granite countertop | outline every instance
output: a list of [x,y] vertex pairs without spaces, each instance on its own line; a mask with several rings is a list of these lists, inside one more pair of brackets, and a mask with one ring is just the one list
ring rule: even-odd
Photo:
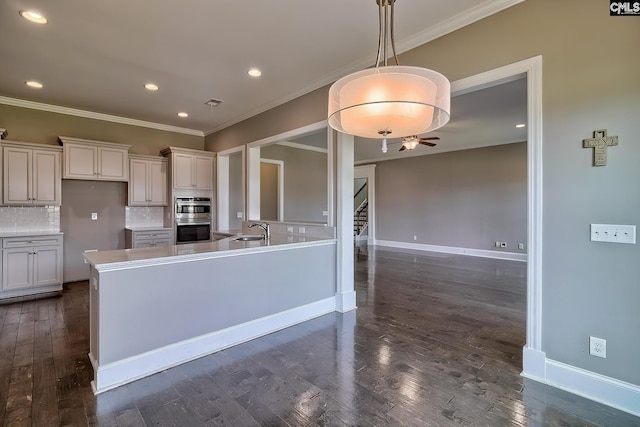
[[246,241],[234,241],[235,236],[215,241],[179,245],[92,252],[82,254],[94,268],[99,271],[113,270],[188,261],[249,254],[256,253],[335,244],[337,239],[281,235],[274,235],[268,240]]
[[65,233],[59,231],[42,230],[44,231],[10,231],[0,232],[0,238],[19,237],[24,237],[45,236],[62,235]]

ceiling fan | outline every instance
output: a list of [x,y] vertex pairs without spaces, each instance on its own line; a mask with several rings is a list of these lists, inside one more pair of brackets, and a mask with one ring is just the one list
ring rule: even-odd
[[411,150],[415,149],[419,144],[426,145],[432,147],[436,146],[437,144],[428,141],[439,140],[439,137],[432,137],[420,138],[416,135],[411,136],[402,138],[402,145],[398,151],[402,151],[406,149]]

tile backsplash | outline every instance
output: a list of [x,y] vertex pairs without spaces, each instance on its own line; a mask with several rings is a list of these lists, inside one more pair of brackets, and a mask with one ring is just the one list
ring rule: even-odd
[[127,205],[125,214],[126,216],[125,222],[127,227],[154,227],[158,226],[162,227],[164,223],[163,217],[164,213],[164,207],[128,207]]
[[0,232],[33,231],[60,231],[60,206],[43,206],[41,207],[0,207]]

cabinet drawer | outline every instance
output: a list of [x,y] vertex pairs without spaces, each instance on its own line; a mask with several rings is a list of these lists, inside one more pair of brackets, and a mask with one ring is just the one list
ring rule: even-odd
[[133,247],[136,248],[152,247],[161,246],[167,246],[172,245],[171,239],[135,239]]
[[172,235],[172,230],[147,230],[145,231],[136,231],[134,234],[134,240],[143,239],[171,239]]
[[62,243],[63,236],[59,235],[54,236],[41,236],[23,237],[19,237],[3,238],[2,241],[3,241],[2,246],[4,248],[29,247],[43,246],[48,245],[61,245]]

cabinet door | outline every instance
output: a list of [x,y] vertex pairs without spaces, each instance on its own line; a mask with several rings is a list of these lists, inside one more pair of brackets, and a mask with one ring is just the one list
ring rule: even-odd
[[147,193],[148,183],[147,181],[149,165],[146,160],[132,159],[130,161],[129,201],[129,206],[142,206],[147,205],[149,197]]
[[32,276],[33,248],[16,248],[12,249],[3,249],[3,291],[23,288],[32,286],[33,280]]
[[4,156],[4,204],[31,204],[31,166],[32,150],[12,147],[4,147],[3,152]]
[[167,161],[148,161],[148,182],[147,191],[149,205],[167,205]]
[[194,162],[195,168],[194,177],[195,185],[197,189],[208,190],[213,190],[213,171],[212,167],[213,163],[213,159],[210,157],[206,157],[194,156]]
[[32,195],[33,203],[39,205],[61,205],[60,158],[59,152],[33,150],[32,161]]
[[65,143],[64,150],[64,169],[63,178],[93,180],[97,179],[97,147],[91,146],[77,145],[70,143]]
[[104,147],[98,147],[97,155],[98,163],[98,179],[102,180],[121,181],[128,181],[128,151],[116,148]]
[[185,154],[175,153],[173,159],[173,172],[174,180],[173,184],[174,188],[179,188],[192,189],[195,184],[193,174],[194,173],[193,166],[193,156]]
[[61,268],[62,264],[61,259],[62,254],[61,247],[57,246],[47,246],[35,248],[33,258],[33,286],[40,286],[58,284],[62,282],[62,273]]

